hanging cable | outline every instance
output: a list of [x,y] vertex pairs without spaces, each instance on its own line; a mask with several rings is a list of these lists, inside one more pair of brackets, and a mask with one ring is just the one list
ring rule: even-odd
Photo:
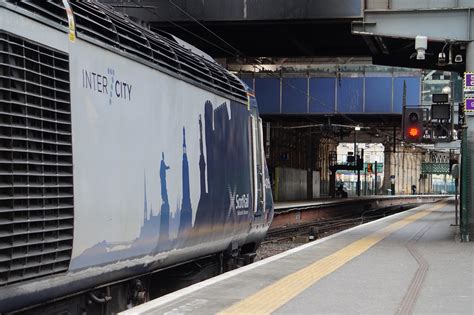
[[[324,108],[331,110],[331,113],[337,114],[352,123],[357,124],[357,122],[346,114],[338,111],[324,102],[311,95],[307,95],[307,92],[302,90],[288,82],[287,81],[271,72],[267,72],[263,64],[262,58],[256,57],[250,57],[221,37],[206,26],[173,1],[169,0],[167,1],[190,19],[202,27],[213,36],[232,49],[234,52],[220,46],[174,22],[160,15],[156,12],[156,8],[151,9],[142,5],[135,0],[131,0],[136,6],[147,11],[163,20],[164,20],[176,27],[208,44],[232,56],[237,59],[242,57],[256,61],[251,65],[265,75],[278,80],[282,79],[282,83],[294,90],[307,96],[311,100],[316,102]],[[391,133],[383,131],[381,134],[392,137]],[[393,141],[402,141],[402,139],[397,138]]]

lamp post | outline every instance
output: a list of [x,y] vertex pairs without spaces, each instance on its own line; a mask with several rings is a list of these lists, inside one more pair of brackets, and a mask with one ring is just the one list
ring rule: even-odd
[[360,126],[355,126],[354,131],[355,129],[354,136],[354,154],[356,157],[357,153],[357,132],[361,130]]
[[[355,157],[356,165],[358,164],[357,143],[357,132],[361,130],[360,126],[355,126],[354,139],[354,153]],[[357,172],[357,177],[356,192],[357,196],[360,196],[360,169],[358,169]],[[364,157],[359,157],[359,159],[362,159]]]

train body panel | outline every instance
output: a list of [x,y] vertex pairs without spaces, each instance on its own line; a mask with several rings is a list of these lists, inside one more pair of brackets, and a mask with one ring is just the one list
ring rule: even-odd
[[273,216],[271,193],[263,152],[261,126],[252,95],[246,103],[187,82],[149,65],[81,38],[70,41],[64,29],[51,27],[16,12],[14,8],[0,5],[0,30],[13,38],[18,37],[26,42],[37,43],[68,55],[69,67],[73,179],[73,228],[72,249],[68,271],[0,285],[0,312],[6,312],[70,295],[112,282],[142,274],[249,244],[257,244],[263,239]]
[[[237,235],[247,233],[252,204],[248,123],[251,114],[245,105],[218,96],[144,66],[78,40],[71,50],[71,86],[75,189],[75,216],[74,247],[71,264],[73,270],[135,256],[150,255],[171,249],[187,247],[189,235],[204,224],[216,223],[224,229],[213,233],[221,240],[226,234]],[[206,233],[199,244],[210,241]],[[211,206],[224,210],[213,214]],[[97,234],[89,234],[90,230],[97,231]]]

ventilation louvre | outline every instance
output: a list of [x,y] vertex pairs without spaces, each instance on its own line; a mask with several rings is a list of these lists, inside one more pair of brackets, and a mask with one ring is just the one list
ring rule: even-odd
[[0,286],[61,272],[67,271],[72,253],[73,229],[73,197],[72,152],[69,81],[69,61],[67,55],[0,31]]
[[68,21],[67,16],[62,0],[52,0],[44,1],[30,0],[26,1],[22,0],[6,0],[6,2],[11,3],[19,7],[34,13],[44,18],[53,22],[61,25],[68,26]]
[[[243,100],[247,101],[247,93],[241,82],[221,66],[212,61],[206,59],[195,54],[178,44],[172,37],[150,31],[133,22],[121,14],[115,11],[105,4],[89,2],[70,2],[76,17],[78,36],[82,33],[134,55],[142,59],[150,61],[200,84],[230,95]],[[86,22],[94,19],[94,23]]]
[[[95,1],[68,1],[73,11],[76,27],[77,35],[80,39],[87,37],[135,56],[145,61],[151,62],[195,83],[212,89],[247,102],[247,93],[241,82],[233,75],[221,66],[214,62],[202,57],[179,45],[173,37],[164,32],[155,33],[134,22],[127,17],[113,10],[110,6]],[[53,23],[67,26],[68,24],[66,12],[61,0],[37,1],[28,1],[8,0],[6,1],[44,18]]]

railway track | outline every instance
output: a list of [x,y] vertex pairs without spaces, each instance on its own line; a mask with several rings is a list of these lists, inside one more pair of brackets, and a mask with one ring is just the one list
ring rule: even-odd
[[257,253],[258,260],[275,255],[279,253],[301,245],[303,243],[328,236],[346,229],[397,213],[408,210],[416,206],[416,204],[409,204],[401,206],[399,205],[368,210],[361,212],[355,211],[341,215],[325,218],[316,221],[274,228],[269,230],[265,239],[262,243]]
[[287,226],[270,229],[267,234],[267,238],[273,238],[282,234],[289,233],[305,233],[311,228],[316,228],[320,231],[323,231],[333,229],[343,228],[347,226],[353,226],[369,222],[373,220],[377,219],[413,208],[416,204],[409,204],[411,205],[397,206],[393,206],[376,209],[368,210],[361,213],[357,212],[349,213],[344,215],[331,218],[318,220],[316,221]]

